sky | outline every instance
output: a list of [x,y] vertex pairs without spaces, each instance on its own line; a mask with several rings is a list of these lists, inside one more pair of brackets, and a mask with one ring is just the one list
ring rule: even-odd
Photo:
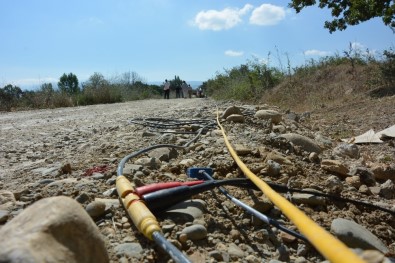
[[23,89],[36,89],[46,82],[57,83],[64,72],[76,74],[80,82],[87,81],[91,75],[97,72],[109,79],[126,72],[135,72],[146,82],[154,82],[173,79],[175,75],[186,81],[204,81],[212,78],[228,69],[253,61],[259,61],[270,66],[287,68],[288,62],[293,68],[309,60],[342,53],[349,48],[350,44],[356,49],[378,55],[384,50],[394,47],[395,34],[378,18],[348,28],[344,31],[331,33],[323,27],[325,21],[331,19],[330,10],[319,8],[315,6],[304,9],[298,14],[287,6],[290,0],[268,1],[194,0],[33,0],[0,0],[0,87],[10,84],[19,86]]

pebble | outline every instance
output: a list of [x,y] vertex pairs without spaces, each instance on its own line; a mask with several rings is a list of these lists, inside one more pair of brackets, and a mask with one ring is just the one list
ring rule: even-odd
[[245,254],[243,250],[238,246],[234,243],[230,243],[232,244],[229,244],[228,249],[227,251],[230,257],[241,258],[245,257]]
[[242,113],[239,107],[235,106],[231,106],[229,107],[222,113],[221,117],[222,119],[226,119],[229,116],[233,114],[236,114],[241,115]]
[[326,171],[333,173],[335,173],[344,177],[347,177],[349,172],[349,170],[341,161],[337,160],[334,160],[326,159],[321,161],[321,168]]
[[105,203],[104,203],[100,201],[94,201],[90,203],[86,206],[86,212],[93,218],[99,217],[103,215],[104,215],[105,210],[106,206]]
[[182,230],[181,234],[185,234],[189,240],[198,240],[203,239],[207,237],[207,229],[202,225],[197,224],[186,227]]

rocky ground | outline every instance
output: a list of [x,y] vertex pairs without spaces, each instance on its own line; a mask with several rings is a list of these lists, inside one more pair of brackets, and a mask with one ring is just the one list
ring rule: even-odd
[[[182,121],[189,120],[215,119],[217,103],[221,114],[229,115],[225,110],[232,106],[236,114],[222,120],[230,141],[242,159],[252,171],[264,180],[299,189],[308,189],[370,203],[395,211],[395,166],[394,139],[387,139],[381,144],[368,144],[358,145],[341,142],[340,138],[358,135],[372,128],[378,131],[395,124],[394,96],[340,109],[323,109],[317,112],[295,113],[267,105],[243,105],[236,102],[216,102],[209,99],[148,100],[117,104],[8,113],[0,113],[0,232],[13,222],[13,218],[41,199],[56,196],[67,196],[76,200],[92,217],[100,232],[111,262],[169,262],[169,257],[136,230],[114,192],[117,165],[124,156],[154,144],[169,143],[181,146],[193,138],[193,134],[163,133],[164,129],[150,128],[147,123],[130,123],[137,118],[163,118]],[[321,262],[326,260],[312,246],[263,223],[237,207],[216,191],[208,191],[195,196],[180,206],[157,215],[165,236],[194,262]],[[393,214],[377,209],[338,201],[310,194],[284,193],[286,197],[316,222],[351,246],[360,247],[369,251],[355,250],[365,257],[371,257],[370,262],[391,262],[379,253],[370,251],[375,248],[391,257],[395,251],[395,222]],[[242,178],[243,176],[228,153],[219,130],[211,129],[202,134],[197,141],[185,150],[172,150],[160,149],[146,153],[127,162],[123,173],[138,186],[162,181],[189,181],[185,170],[190,167],[212,167],[216,179]],[[295,230],[291,222],[258,191],[227,187],[232,195]],[[176,128],[182,131],[196,131],[202,125],[193,122]],[[40,209],[32,209],[30,216],[47,217],[45,205]],[[0,243],[3,248],[19,237],[10,235]],[[356,238],[350,240],[350,230]],[[54,237],[58,240],[66,237]]]

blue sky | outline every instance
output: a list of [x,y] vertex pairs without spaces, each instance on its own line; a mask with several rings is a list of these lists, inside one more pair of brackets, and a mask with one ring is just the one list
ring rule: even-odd
[[25,89],[34,89],[46,82],[57,82],[63,73],[75,73],[81,82],[86,81],[93,73],[98,72],[109,78],[130,71],[136,72],[147,82],[161,81],[173,78],[175,74],[188,81],[202,81],[215,77],[216,73],[240,65],[256,58],[274,66],[279,66],[279,61],[286,67],[288,57],[292,67],[299,65],[312,58],[317,59],[321,56],[336,54],[348,49],[350,42],[356,48],[380,54],[383,50],[394,46],[395,34],[378,18],[331,34],[323,27],[324,21],[331,18],[329,11],[310,6],[297,15],[294,10],[288,8],[289,1],[281,1],[181,0],[26,0],[13,1],[0,0],[0,87],[10,84],[17,85]]

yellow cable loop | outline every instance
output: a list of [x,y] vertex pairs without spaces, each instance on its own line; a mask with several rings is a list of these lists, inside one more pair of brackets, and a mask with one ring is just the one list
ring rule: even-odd
[[227,138],[224,129],[220,123],[219,119],[218,108],[217,111],[217,122],[221,130],[226,145],[231,155],[239,167],[248,178],[273,202],[296,226],[299,230],[324,257],[334,263],[351,263],[349,262],[358,263],[366,262],[353,253],[349,248],[340,241],[334,237],[323,228],[317,224],[300,210],[292,204],[286,199],[276,192],[267,184],[250,171],[237,155]]

